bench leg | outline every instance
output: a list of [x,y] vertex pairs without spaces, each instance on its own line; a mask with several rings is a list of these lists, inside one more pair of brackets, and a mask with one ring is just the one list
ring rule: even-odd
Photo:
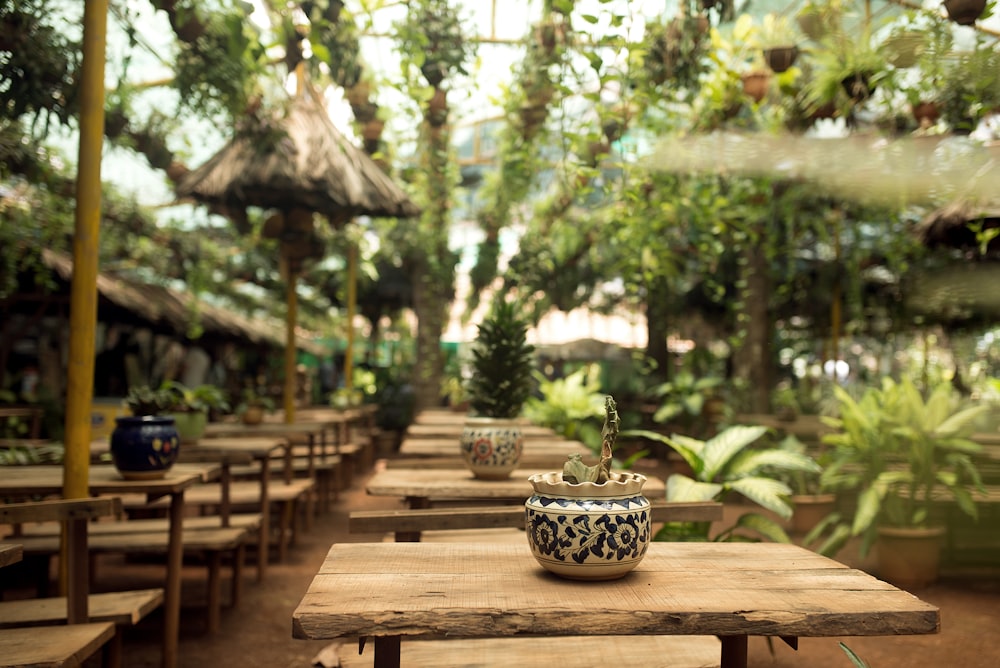
[[294,507],[291,501],[285,501],[281,503],[279,523],[278,552],[278,562],[285,562],[287,555],[290,538]]
[[123,631],[120,626],[116,626],[114,635],[110,641],[103,646],[102,657],[102,668],[121,668],[123,664],[123,641],[122,639]]
[[207,628],[209,633],[214,634],[220,630],[221,588],[220,576],[221,566],[221,553],[217,550],[211,550],[207,555],[208,576],[207,583]]
[[246,548],[244,544],[240,544],[234,551],[232,569],[231,596],[231,604],[234,608],[240,601],[242,594],[243,573],[244,569]]

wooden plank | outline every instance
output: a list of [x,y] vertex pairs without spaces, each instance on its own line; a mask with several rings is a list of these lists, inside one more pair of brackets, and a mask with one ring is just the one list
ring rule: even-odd
[[[410,668],[481,668],[485,666],[515,666],[519,668],[550,668],[561,661],[575,668],[606,668],[625,665],[641,666],[645,668],[706,668],[720,665],[720,641],[713,636],[649,636],[639,637],[617,636],[592,636],[588,637],[450,640],[446,641],[405,641],[401,643],[401,664]],[[371,668],[374,664],[374,653],[370,647],[359,656],[357,643],[346,643],[335,648],[340,668]]]
[[0,544],[0,568],[16,563],[22,560],[23,556],[23,547],[19,544],[9,543]]
[[[169,521],[165,518],[151,518],[149,519],[132,519],[121,521],[92,523],[88,526],[89,536],[101,534],[156,533],[169,531]],[[184,528],[188,530],[210,529],[223,527],[221,516],[207,515],[186,517],[184,521]],[[230,516],[229,526],[254,530],[259,528],[262,517],[261,513],[241,513]],[[58,533],[58,526],[50,524],[24,527],[23,536],[50,536]]]
[[0,524],[10,524],[70,520],[90,520],[102,517],[119,515],[123,509],[121,499],[116,497],[99,497],[79,499],[62,499],[34,502],[7,504],[0,505]]
[[114,636],[115,626],[108,622],[62,626],[45,626],[41,627],[0,630],[0,666],[5,667],[30,668],[60,668],[64,666],[79,666]]
[[[525,523],[525,509],[521,506],[503,506],[499,507],[460,507],[417,509],[401,509],[352,511],[349,518],[349,532],[354,533],[412,532],[417,531],[502,528],[523,528]],[[654,504],[651,508],[652,522],[685,521],[716,521],[722,518],[722,505],[718,503],[697,503]]]
[[[146,589],[118,592],[111,592],[89,595],[88,602],[90,622],[111,622],[117,625],[135,625],[151,612],[163,604],[163,589]],[[63,596],[49,598],[0,601],[0,628],[5,628],[66,623],[67,611],[67,599]]]
[[[89,537],[89,547],[91,552],[140,554],[165,554],[169,547],[169,535],[161,530],[160,531],[138,532],[102,534],[94,534]],[[238,527],[189,529],[185,526],[181,538],[183,551],[188,553],[204,550],[224,550],[233,549],[245,542],[250,530]],[[23,547],[25,554],[56,554],[59,549],[59,537],[54,535],[44,536],[24,536],[17,539]]]

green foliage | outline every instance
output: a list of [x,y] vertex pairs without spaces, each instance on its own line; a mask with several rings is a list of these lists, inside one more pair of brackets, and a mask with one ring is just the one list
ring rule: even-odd
[[518,415],[534,387],[532,375],[534,347],[527,343],[526,336],[529,324],[520,314],[520,304],[501,295],[494,300],[490,311],[479,325],[478,332],[472,351],[472,373],[466,387],[471,407],[476,414],[486,417],[503,418],[512,418]]
[[156,416],[168,414],[173,411],[177,401],[177,396],[174,390],[167,388],[153,388],[144,385],[131,387],[124,401],[134,416]]
[[261,408],[266,412],[272,412],[275,408],[275,401],[267,394],[265,390],[252,387],[246,387],[242,392],[240,404],[237,405],[236,412],[241,414],[251,407],[257,407]]
[[[706,441],[676,434],[669,436],[646,430],[631,430],[621,435],[645,438],[669,447],[681,456],[692,470],[694,477],[673,473],[667,481],[667,502],[724,501],[727,496],[737,493],[754,503],[787,519],[793,511],[787,499],[792,490],[783,482],[775,477],[779,472],[816,470],[816,462],[803,454],[772,447],[751,448],[767,431],[767,427],[738,425],[729,427]],[[723,529],[714,540],[751,540],[753,534],[775,541],[789,542],[788,536],[777,522],[760,513],[748,512],[738,518],[734,525]],[[708,540],[710,522],[692,523],[667,523],[656,536],[656,540]]]
[[989,409],[986,405],[963,406],[949,383],[940,383],[932,389],[925,401],[910,379],[897,382],[886,376],[879,387],[869,387],[858,401],[838,386],[834,391],[840,406],[840,417],[822,419],[837,432],[823,436],[823,441],[834,448],[831,462],[823,472],[822,483],[829,488],[855,495],[858,503],[853,518],[834,517],[809,539],[826,538],[817,551],[829,555],[835,554],[851,536],[862,536],[861,554],[867,554],[876,537],[876,529],[881,524],[909,527],[924,527],[931,519],[932,504],[943,499],[953,499],[963,512],[975,519],[977,513],[972,491],[983,487],[972,457],[982,449],[969,439],[978,418]]
[[654,421],[660,423],[666,423],[679,418],[697,418],[701,416],[706,400],[715,395],[717,389],[724,383],[722,378],[710,376],[696,377],[691,372],[683,371],[676,374],[675,378],[654,388],[653,393],[662,402],[653,416]]
[[50,464],[62,464],[65,454],[65,445],[56,443],[46,443],[37,445],[0,448],[0,466]]
[[467,75],[469,64],[475,57],[475,42],[466,39],[461,17],[453,2],[446,0],[412,0],[408,5],[406,17],[394,25],[404,68],[412,65],[419,69],[429,84],[435,88],[446,79],[459,75]]
[[229,404],[222,389],[214,385],[204,384],[190,388],[177,381],[171,380],[163,382],[160,389],[170,391],[174,402],[170,410],[177,412],[207,412],[213,409],[224,412],[229,410]]
[[598,386],[600,369],[599,365],[592,364],[581,367],[563,378],[548,379],[538,370],[533,372],[540,396],[530,396],[524,406],[524,416],[534,424],[551,428],[563,437],[589,443],[597,441],[598,431],[595,421],[605,414],[604,395]]

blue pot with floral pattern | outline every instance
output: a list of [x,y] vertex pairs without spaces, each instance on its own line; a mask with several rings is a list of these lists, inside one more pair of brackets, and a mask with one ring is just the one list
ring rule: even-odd
[[651,539],[650,502],[641,493],[646,476],[631,472],[612,472],[610,480],[604,483],[566,483],[560,471],[529,476],[534,494],[526,501],[526,531],[532,555],[546,569],[562,577],[578,580],[610,580],[620,578],[632,570],[644,557]]
[[510,474],[519,464],[523,450],[523,439],[520,422],[514,419],[471,417],[466,419],[460,439],[461,454],[466,465],[476,478],[491,480],[501,480],[509,478]]
[[110,447],[113,465],[125,479],[142,480],[162,478],[177,459],[180,440],[173,416],[125,416],[116,418],[116,426],[110,437]]

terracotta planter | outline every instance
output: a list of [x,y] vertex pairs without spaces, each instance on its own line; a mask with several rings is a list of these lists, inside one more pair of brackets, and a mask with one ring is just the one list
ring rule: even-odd
[[630,472],[611,472],[612,479],[602,484],[588,483],[571,484],[562,481],[562,471],[530,475],[533,493],[525,504],[527,537],[532,554],[541,566],[552,573],[568,579],[593,581],[618,579],[633,570],[644,557],[651,539],[650,503],[641,493],[646,476]]
[[766,72],[752,72],[742,75],[743,90],[755,103],[759,103],[767,94],[770,82],[770,73]]
[[264,413],[264,409],[259,406],[248,406],[241,415],[241,419],[244,424],[251,425],[259,424],[263,421]]
[[460,448],[463,459],[466,465],[476,478],[488,480],[506,480],[519,463],[523,449],[523,438],[519,423],[512,419],[469,417],[465,422],[460,439]]
[[836,507],[836,496],[832,494],[818,494],[816,495],[793,495],[790,499],[794,509],[789,528],[794,534],[806,534],[833,511]]
[[176,460],[178,454],[180,441],[172,416],[125,416],[115,418],[116,426],[110,437],[110,448],[113,464],[121,475],[128,480],[146,480],[163,478]]
[[913,590],[925,587],[936,581],[939,573],[940,559],[945,533],[945,527],[913,528],[879,527],[878,532],[877,549],[878,577],[902,589]]
[[940,117],[940,108],[938,104],[934,102],[921,102],[916,104],[912,105],[911,110],[914,118],[920,127],[928,127],[935,124]]

